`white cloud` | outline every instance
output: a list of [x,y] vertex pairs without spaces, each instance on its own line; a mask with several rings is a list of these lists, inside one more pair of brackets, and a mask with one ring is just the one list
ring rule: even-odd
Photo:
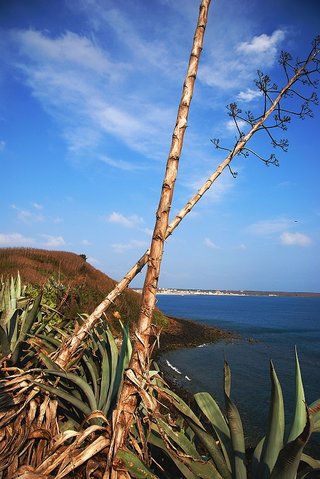
[[[247,84],[252,82],[254,72],[258,69],[264,69],[271,66],[275,63],[281,42],[285,39],[285,30],[277,30],[270,35],[264,33],[258,36],[254,36],[248,41],[237,42],[239,35],[236,35],[236,38],[228,37],[228,48],[224,42],[215,42],[214,46],[209,55],[209,61],[200,68],[199,73],[199,79],[205,84],[214,87],[218,87],[224,90],[242,88]],[[248,101],[252,94],[249,88],[243,92],[241,96]]]
[[14,246],[26,246],[34,243],[34,239],[26,237],[19,233],[11,233],[7,234],[3,233],[0,233],[0,245],[5,246],[13,247]]
[[65,245],[65,241],[63,237],[61,236],[55,236],[44,234],[39,235],[45,240],[44,245],[44,246],[49,247],[55,248],[58,247],[63,246]]
[[6,142],[4,140],[0,140],[0,152],[1,152],[5,149],[6,145]]
[[220,247],[214,243],[211,239],[207,238],[205,238],[203,243],[204,243],[205,246],[211,249],[221,249],[221,247]]
[[[234,186],[235,185],[235,181],[233,177],[225,171],[212,185],[206,192],[203,198],[207,201],[217,203],[221,202]],[[184,186],[190,190],[194,194],[202,187],[212,173],[212,170],[207,176],[199,178],[195,180],[189,180],[188,182],[184,182]],[[192,215],[192,211],[188,216]]]
[[[236,127],[235,123],[233,119],[229,119],[225,124],[226,127],[228,131],[238,132],[238,131]],[[244,129],[247,125],[248,124],[244,121],[242,120],[237,120],[237,123],[240,130]]]
[[142,224],[144,219],[136,215],[127,216],[127,217],[118,212],[114,212],[108,216],[107,221],[112,223],[116,223],[126,227],[129,228],[135,227]]
[[240,91],[236,97],[238,101],[249,102],[250,102],[255,99],[261,97],[262,94],[260,90],[254,90],[250,88],[248,88],[244,91]]
[[312,242],[311,238],[307,235],[302,233],[297,232],[293,233],[287,232],[283,232],[280,237],[281,243],[286,246],[300,246],[304,247],[309,246]]
[[148,243],[144,241],[134,240],[130,240],[129,242],[125,243],[116,243],[112,244],[112,248],[114,252],[122,254],[123,253],[129,250],[140,248],[146,249],[148,247]]
[[[11,207],[12,209],[16,210],[17,214],[17,218],[22,222],[26,224],[30,224],[44,221],[44,217],[42,214],[36,213],[33,212],[25,209],[20,208],[13,204]],[[36,208],[34,204],[35,209],[39,210],[39,204]]]
[[43,209],[43,206],[40,204],[36,202],[34,202],[32,206],[36,209],[40,210]]
[[284,30],[276,30],[270,36],[266,34],[262,34],[258,36],[254,36],[250,41],[240,43],[237,49],[240,53],[248,54],[253,55],[264,55],[264,58],[269,58],[273,61],[275,57],[277,50],[277,45],[284,40],[285,34]]
[[[169,125],[173,124],[174,112],[170,107],[161,106],[158,101],[148,101],[139,91],[139,83],[133,75],[137,75],[130,65],[126,66],[117,60],[113,61],[108,58],[108,52],[88,38],[69,32],[59,37],[51,37],[35,30],[16,30],[10,35],[14,43],[18,45],[20,57],[15,66],[24,74],[26,82],[47,113],[57,121],[62,129],[62,135],[66,139],[70,153],[81,153],[90,149],[91,154],[108,140],[108,134],[119,139],[132,149],[153,158],[161,158]],[[118,162],[113,158],[109,158],[109,164],[125,169],[130,169],[127,162]]]
[[247,231],[252,234],[259,235],[270,235],[274,234],[279,233],[291,226],[292,226],[292,221],[285,218],[262,220],[255,223],[251,225],[247,228]]
[[15,31],[16,38],[19,42],[21,52],[25,54],[29,55],[31,51],[34,56],[43,63],[54,62],[64,66],[72,64],[77,67],[84,68],[93,72],[100,74],[116,75],[114,79],[118,79],[118,70],[114,68],[114,64],[107,59],[106,53],[95,44],[95,45],[87,38],[72,32],[68,31],[61,36],[53,40],[47,35],[35,30],[30,29],[28,30]]
[[113,159],[102,154],[99,158],[100,160],[108,165],[121,170],[126,171],[131,171],[145,169],[138,164],[134,164],[124,160],[118,159]]

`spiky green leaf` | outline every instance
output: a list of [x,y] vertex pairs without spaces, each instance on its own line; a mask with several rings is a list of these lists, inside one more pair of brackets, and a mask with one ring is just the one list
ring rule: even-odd
[[295,379],[296,399],[295,404],[295,412],[293,421],[289,435],[288,442],[290,442],[300,435],[304,429],[306,422],[307,417],[306,413],[304,389],[302,379],[300,367],[299,360],[296,348],[295,349],[295,366],[296,370]]
[[246,462],[245,445],[243,429],[241,418],[238,410],[236,406],[229,396],[231,389],[231,371],[227,362],[225,360],[224,367],[224,391],[226,410],[227,417],[229,425],[230,435],[233,451],[232,469],[234,479],[247,479]]
[[268,421],[268,428],[266,437],[263,445],[260,462],[259,473],[259,479],[268,479],[278,458],[279,453],[283,446],[285,421],[284,418],[284,408],[282,390],[272,362],[270,362],[270,374],[272,387]]
[[216,433],[221,445],[226,462],[230,471],[231,471],[231,465],[230,461],[233,456],[230,433],[227,423],[223,414],[222,413],[220,408],[217,403],[209,393],[205,392],[197,393],[194,397],[202,413],[205,415],[212,425]]
[[296,477],[299,465],[301,458],[302,452],[310,436],[311,432],[311,429],[309,417],[307,414],[307,422],[304,429],[301,434],[292,441],[286,444],[284,448],[280,452],[278,458],[274,467],[271,474],[270,479],[291,479]]

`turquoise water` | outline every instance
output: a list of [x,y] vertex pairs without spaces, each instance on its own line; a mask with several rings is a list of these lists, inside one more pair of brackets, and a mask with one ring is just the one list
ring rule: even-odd
[[[244,422],[245,432],[249,442],[255,441],[264,434],[267,418],[270,392],[269,363],[272,360],[282,386],[286,411],[286,419],[289,424],[292,418],[295,393],[294,347],[297,346],[305,389],[306,399],[309,404],[320,397],[320,298],[296,297],[199,296],[185,296],[157,295],[158,307],[167,315],[193,320],[234,332],[240,335],[240,339],[230,343],[222,342],[215,344],[206,344],[205,336],[202,347],[193,348],[170,352],[161,358],[160,366],[170,371],[181,385],[192,392],[209,391],[222,405],[223,363],[225,358],[229,363],[232,373],[232,397],[239,409]],[[320,439],[315,437],[314,444],[320,445]]]

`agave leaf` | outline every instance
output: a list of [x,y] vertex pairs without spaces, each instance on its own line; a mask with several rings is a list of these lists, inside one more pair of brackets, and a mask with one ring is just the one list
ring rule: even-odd
[[233,452],[233,473],[234,479],[247,479],[246,462],[245,445],[243,429],[241,418],[238,409],[229,396],[231,389],[231,370],[226,360],[224,363],[224,392],[226,408],[226,412],[228,421]]
[[301,461],[305,462],[307,464],[313,468],[314,469],[319,469],[320,467],[320,460],[312,458],[312,457],[306,454],[302,453],[301,457]]
[[231,479],[231,475],[225,462],[223,456],[214,439],[211,435],[206,432],[202,424],[191,409],[179,396],[169,389],[164,386],[159,386],[156,388],[158,392],[167,398],[174,406],[187,420],[191,428],[205,447],[212,458],[219,472],[224,479]]
[[262,450],[259,471],[259,479],[268,479],[272,471],[278,457],[279,453],[283,446],[284,430],[285,425],[284,416],[284,410],[282,390],[272,362],[270,362],[270,374],[272,386],[268,422],[268,429]]
[[153,445],[163,450],[166,455],[173,461],[176,466],[180,471],[185,479],[197,479],[196,475],[187,467],[179,457],[179,456],[173,449],[166,446],[166,444],[160,434],[154,429],[158,427],[154,424],[151,425],[152,429],[148,436],[148,443]]
[[225,461],[222,453],[211,434],[207,432],[192,421],[188,419],[189,424],[192,429],[195,433],[198,439],[202,444],[205,448],[208,453],[211,457],[217,470],[215,478],[220,476],[224,479],[231,479],[231,473]]
[[259,479],[258,472],[259,474],[259,467],[262,450],[265,439],[265,437],[263,437],[259,442],[255,448],[252,459],[252,464],[251,468],[252,478],[255,479]]
[[171,401],[177,410],[181,412],[184,416],[190,419],[195,424],[200,428],[203,430],[205,430],[201,422],[200,421],[191,409],[179,396],[169,389],[164,386],[162,386],[157,388],[160,394],[164,395],[167,399]]
[[4,357],[9,355],[10,353],[10,345],[8,339],[7,334],[3,327],[0,324],[0,345],[1,357]]
[[18,271],[16,279],[15,287],[17,299],[19,299],[21,298],[22,290],[21,279],[19,271]]
[[7,332],[8,338],[10,345],[11,352],[14,348],[17,340],[19,323],[19,310],[16,309],[8,320],[7,325]]
[[305,396],[300,367],[299,360],[296,348],[295,349],[295,360],[296,374],[295,379],[296,397],[295,412],[293,421],[290,433],[288,438],[288,442],[290,442],[300,435],[304,428],[306,423],[306,417]]
[[98,346],[102,357],[101,370],[100,369],[101,378],[100,395],[98,404],[99,408],[103,411],[105,415],[108,415],[108,411],[110,406],[111,398],[111,391],[116,371],[116,366],[118,358],[118,351],[113,337],[110,333],[107,340],[103,338],[103,341],[99,340]]
[[131,477],[138,479],[158,479],[158,477],[151,471],[147,468],[137,456],[131,452],[127,450],[122,450],[117,451],[116,459],[120,460],[125,466]]
[[221,475],[218,472],[212,463],[205,461],[195,461],[191,458],[186,457],[184,460],[185,462],[190,468],[195,474],[197,478],[208,479],[223,479]]
[[[41,360],[45,365],[48,371],[50,370],[53,370],[64,373],[64,371],[51,357],[44,353],[45,352],[40,351],[38,354]],[[47,371],[43,371],[46,372],[48,372]]]
[[41,334],[36,334],[36,336],[42,340],[48,347],[48,344],[51,350],[55,350],[59,348],[61,345],[61,341],[58,339],[49,335]]
[[39,311],[42,294],[39,294],[35,300],[30,310],[23,315],[23,321],[22,319],[19,335],[18,334],[18,322],[17,322],[14,334],[11,340],[12,342],[12,350],[13,350],[11,359],[14,365],[18,361],[20,353],[20,349],[21,343],[25,341],[28,334],[32,326],[36,320]]
[[91,354],[90,353],[88,354],[84,354],[82,358],[82,360],[89,373],[91,379],[91,383],[94,391],[95,397],[98,398],[100,389],[99,388],[100,384],[100,380],[99,376],[98,369]]
[[229,428],[223,415],[220,408],[217,403],[209,393],[205,392],[201,392],[194,395],[194,397],[201,411],[205,415],[212,425],[215,431],[220,442],[223,453],[227,464],[230,471],[231,471],[231,465],[230,461],[233,456],[230,434]]
[[111,400],[112,403],[116,402],[120,390],[122,385],[124,374],[124,370],[128,367],[130,360],[132,352],[132,348],[130,339],[129,334],[129,326],[127,325],[124,327],[121,322],[122,332],[122,344],[118,359],[115,377],[113,387],[113,392]]
[[40,388],[45,390],[54,395],[68,402],[76,408],[76,409],[81,411],[85,416],[89,416],[92,412],[91,408],[87,405],[81,400],[77,398],[73,395],[61,389],[45,384],[35,381],[33,381],[34,384]]
[[310,436],[311,432],[311,428],[309,416],[307,413],[307,421],[304,429],[300,435],[292,441],[286,444],[284,448],[280,452],[278,458],[271,474],[270,479],[291,479],[296,477],[297,472],[301,457],[302,452]]
[[57,376],[63,378],[67,380],[81,390],[87,399],[89,406],[91,412],[99,409],[92,388],[88,385],[84,379],[73,373],[61,371],[51,369],[49,370],[45,370],[46,374]]
[[107,339],[109,344],[110,350],[110,362],[109,366],[110,370],[110,382],[109,389],[106,401],[103,408],[104,413],[107,415],[112,404],[112,399],[118,396],[120,384],[116,384],[117,370],[119,366],[119,351],[111,331],[108,328],[106,331]]
[[13,277],[11,275],[10,286],[10,308],[11,310],[15,310],[17,306],[17,298],[15,286],[15,282]]
[[173,430],[166,422],[159,418],[158,417],[157,421],[159,428],[159,430],[164,432],[167,436],[177,444],[184,453],[196,459],[201,460],[201,457],[197,450],[195,446],[186,436],[183,431]]

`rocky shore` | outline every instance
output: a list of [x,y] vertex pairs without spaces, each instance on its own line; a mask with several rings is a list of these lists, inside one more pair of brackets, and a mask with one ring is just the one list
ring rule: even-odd
[[182,348],[195,347],[203,344],[212,343],[223,340],[232,340],[237,338],[236,334],[231,332],[214,327],[205,325],[196,321],[189,320],[178,318],[168,317],[169,323],[165,330],[163,330],[160,336],[160,348],[158,348],[155,354],[158,355],[168,351]]
[[[233,341],[240,337],[234,333],[210,326],[205,325],[196,321],[188,320],[180,318],[167,317],[169,321],[169,325],[161,333],[159,341],[159,347],[154,348],[153,356],[156,361],[165,353],[173,350],[200,346],[204,344],[214,343],[220,341]],[[171,389],[182,398],[185,402],[191,406],[195,405],[193,394],[182,386],[177,376],[172,369],[166,367],[162,369],[162,373],[165,380]]]

